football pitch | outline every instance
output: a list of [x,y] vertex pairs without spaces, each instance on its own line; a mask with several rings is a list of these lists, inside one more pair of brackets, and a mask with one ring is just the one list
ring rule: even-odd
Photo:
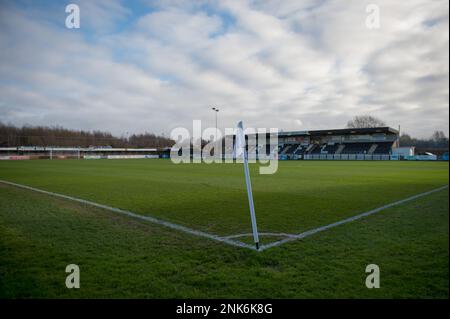
[[[156,298],[385,298],[448,298],[448,187],[448,162],[394,162],[280,161],[277,174],[259,176],[257,164],[250,165],[258,228],[264,250],[252,250],[251,226],[242,164],[174,164],[168,160],[38,160],[36,161],[0,161],[0,180],[71,197],[64,198],[0,182],[0,298],[34,297],[43,298],[117,297]],[[381,272],[381,289],[368,289],[365,285],[365,267],[369,264],[378,264]],[[65,286],[65,267],[69,264],[80,265],[81,288],[69,290]],[[109,208],[122,210],[143,218],[115,212]],[[362,218],[352,221],[352,217],[371,212]],[[70,198],[88,201],[84,203]]]

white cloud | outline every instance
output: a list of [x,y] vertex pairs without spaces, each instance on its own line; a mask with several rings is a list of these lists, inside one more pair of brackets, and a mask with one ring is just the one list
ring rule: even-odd
[[[79,1],[82,17],[82,28],[78,31],[65,29],[59,13],[32,14],[12,4],[0,9],[0,120],[20,124],[66,125],[75,128],[110,130],[114,133],[148,131],[168,133],[176,125],[190,126],[193,119],[201,119],[212,125],[214,118],[209,106],[219,105],[219,126],[232,126],[242,118],[248,126],[277,127],[284,130],[334,128],[342,127],[353,115],[368,113],[380,117],[393,126],[400,124],[410,133],[420,136],[429,136],[434,129],[441,129],[448,133],[448,1],[415,1],[406,2],[378,1],[381,12],[381,28],[372,30],[365,27],[365,5],[374,1],[289,1],[153,2],[138,15],[122,1]],[[54,23],[61,20],[61,26]]]

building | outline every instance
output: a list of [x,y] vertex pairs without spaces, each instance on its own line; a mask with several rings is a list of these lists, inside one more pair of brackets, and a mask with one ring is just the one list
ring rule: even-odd
[[[299,131],[281,132],[277,133],[278,145],[269,145],[269,133],[266,133],[265,142],[261,141],[262,136],[258,135],[256,139],[254,134],[247,135],[248,141],[247,148],[249,160],[256,157],[263,158],[277,156],[281,160],[299,160],[297,159],[309,160],[390,160],[393,152],[393,148],[398,145],[398,131],[389,127],[376,127],[374,128],[362,128],[342,129]],[[223,152],[225,158],[232,158],[235,136],[231,135],[225,137]]]
[[415,154],[415,147],[413,146],[407,146],[403,147],[399,147],[393,148],[392,156],[393,155],[400,157],[398,158],[400,159],[404,159],[408,157],[416,155]]
[[377,127],[375,128],[360,128],[342,129],[322,130],[304,131],[282,132],[278,133],[279,146],[278,153],[280,159],[331,159],[342,160],[365,159],[381,160],[390,158],[393,148],[398,142],[398,131],[389,127]]
[[0,148],[0,160],[17,160],[40,159],[78,159],[82,158],[87,159],[115,159],[138,158],[159,158],[163,153],[155,148],[122,148],[100,147],[78,148],[80,147],[51,147],[29,146],[19,146],[17,147],[4,147]]

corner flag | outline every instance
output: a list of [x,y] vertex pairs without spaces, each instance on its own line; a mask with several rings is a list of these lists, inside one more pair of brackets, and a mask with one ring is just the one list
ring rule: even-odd
[[236,159],[242,156],[243,160],[247,191],[251,218],[253,234],[254,241],[257,249],[259,249],[259,238],[258,233],[255,213],[252,192],[251,184],[248,165],[245,137],[242,120],[237,125],[236,133],[235,150]]

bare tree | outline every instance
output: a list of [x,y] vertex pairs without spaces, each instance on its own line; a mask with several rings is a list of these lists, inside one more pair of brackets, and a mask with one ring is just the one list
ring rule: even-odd
[[400,137],[400,144],[406,146],[415,146],[421,149],[433,150],[434,149],[448,149],[449,142],[449,138],[445,134],[443,131],[435,131],[430,138],[414,138],[404,132]]
[[160,148],[172,146],[175,142],[166,137],[151,133],[137,134],[133,134],[128,140],[124,137],[117,137],[108,132],[96,131],[71,130],[56,126],[49,127],[41,126],[29,126],[17,127],[11,124],[4,124],[0,122],[0,147],[11,146],[56,146],[79,147],[99,146],[122,147],[153,147]]
[[387,125],[381,120],[375,117],[368,115],[363,115],[359,116],[355,116],[352,120],[347,123],[347,128],[365,128],[382,127]]
[[436,143],[448,143],[448,139],[443,131],[435,131],[432,136],[431,139]]

